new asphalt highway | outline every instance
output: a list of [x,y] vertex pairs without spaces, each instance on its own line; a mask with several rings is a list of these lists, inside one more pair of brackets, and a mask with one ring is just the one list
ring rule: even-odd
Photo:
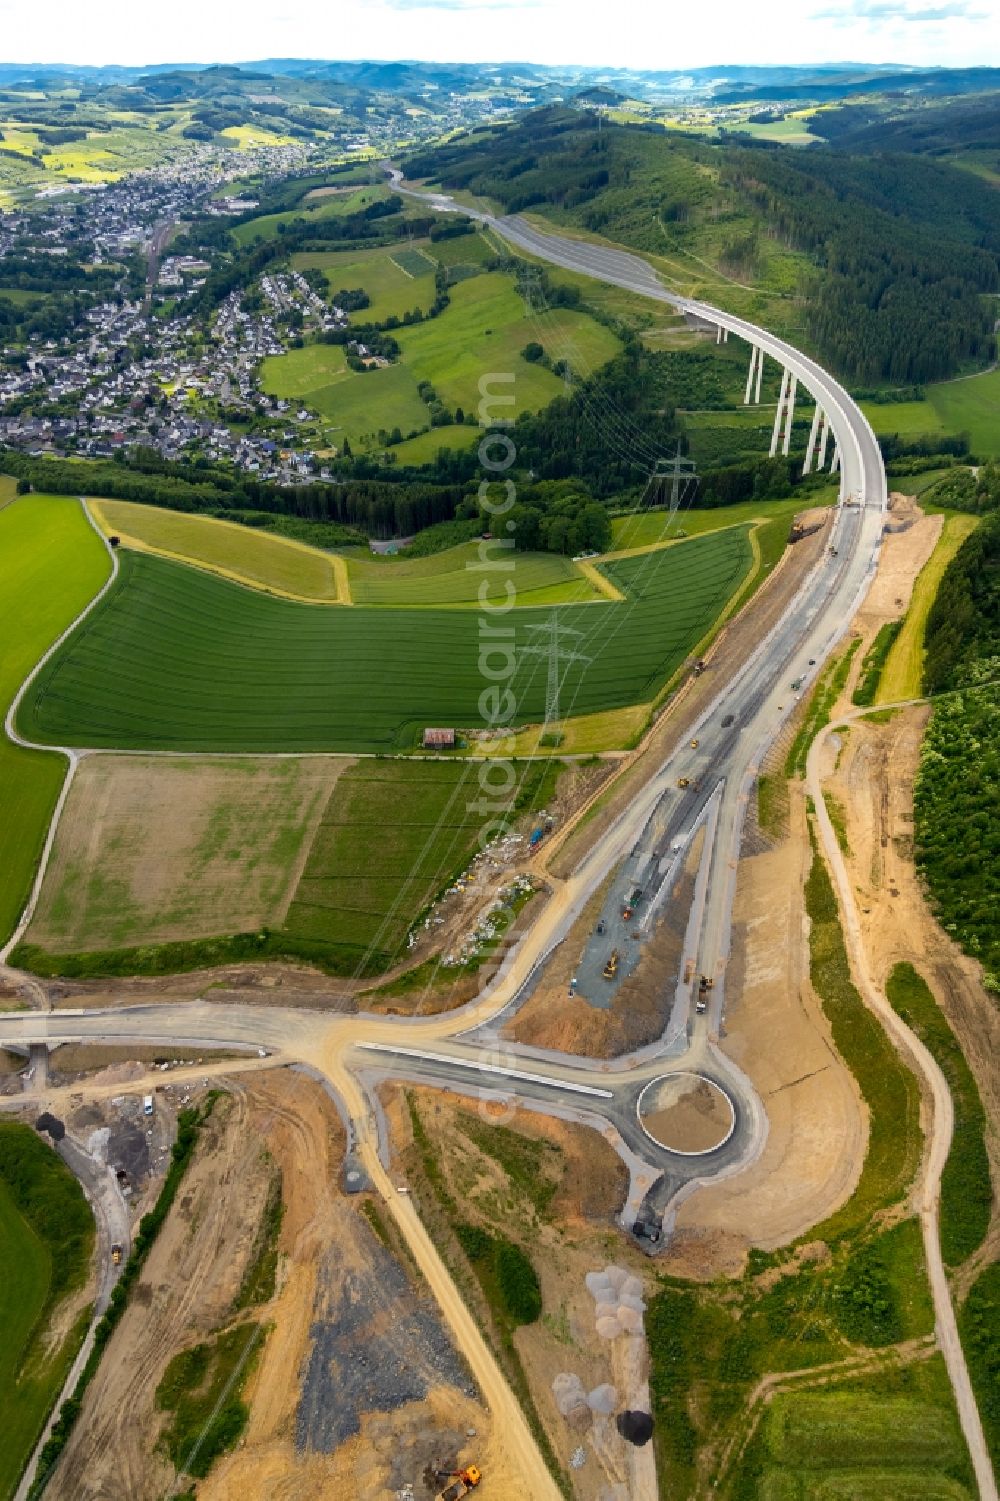
[[[697,325],[738,335],[795,374],[827,414],[840,456],[841,501],[828,528],[826,548],[781,619],[763,640],[747,642],[746,658],[723,685],[683,747],[669,755],[548,902],[485,991],[458,1011],[427,1018],[340,1015],[204,1001],[79,1012],[0,1014],[0,1046],[82,1040],[246,1049],[264,1067],[287,1062],[306,1067],[326,1082],[349,1126],[349,1145],[406,1236],[524,1470],[539,1477],[532,1495],[556,1494],[540,1477],[533,1439],[480,1334],[471,1323],[412,1207],[394,1193],[374,1086],[382,1078],[414,1079],[444,1088],[522,1102],[529,1107],[585,1122],[603,1131],[630,1168],[630,1193],[622,1220],[650,1245],[680,1195],[710,1177],[737,1172],[759,1153],[766,1137],[766,1116],[751,1083],[716,1046],[726,1006],[726,974],[737,863],[747,803],[760,760],[846,628],[873,576],[884,522],[886,482],[878,446],[867,420],[842,387],[816,363],[772,334],[737,317],[669,293],[640,258],[604,246],[543,233],[522,219],[473,214],[514,246],[557,265],[671,304]],[[692,982],[665,975],[672,992],[671,1020],[659,1044],[608,1064],[526,1048],[500,1039],[499,1024],[610,871],[632,879],[632,850],[664,860],[701,820],[706,828],[702,864],[686,949],[694,972],[714,979],[707,1010],[697,1013]],[[725,1142],[698,1156],[666,1151],[645,1132],[636,1114],[639,1096],[650,1081],[672,1071],[698,1073],[721,1089],[732,1104],[732,1129]],[[419,195],[443,211],[459,207],[438,195]]]

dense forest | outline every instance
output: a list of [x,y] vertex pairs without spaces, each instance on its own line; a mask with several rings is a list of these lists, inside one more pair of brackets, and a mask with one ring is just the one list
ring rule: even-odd
[[987,93],[971,98],[948,101],[907,111],[887,110],[877,104],[849,103],[837,109],[818,112],[810,121],[810,129],[835,145],[858,151],[884,151],[949,156],[958,151],[1000,150],[1000,94]]
[[940,921],[964,948],[983,963],[992,989],[1000,989],[1000,825],[1000,512],[990,512],[957,552],[945,573],[927,623],[925,690],[933,694],[959,688],[967,691],[942,699],[935,707],[925,738],[921,766],[915,789],[916,857]]
[[861,158],[816,150],[805,159],[782,152],[736,152],[725,173],[755,203],[763,219],[810,255],[818,270],[807,292],[807,326],[817,346],[836,368],[855,381],[921,382],[945,377],[969,359],[987,360],[993,349],[993,312],[982,296],[1000,289],[1000,195],[984,192],[974,177],[938,163],[908,157]]
[[525,115],[509,127],[469,133],[409,158],[406,172],[489,197],[510,213],[537,206],[643,250],[663,251],[669,242],[697,244],[698,227],[708,221],[733,222],[735,235],[719,251],[728,274],[753,265],[755,239],[777,236],[807,255],[815,269],[798,290],[805,300],[808,331],[821,355],[846,378],[858,383],[916,383],[946,376],[968,361],[985,360],[992,351],[992,312],[985,297],[1000,290],[1000,194],[985,192],[973,174],[923,156],[856,155],[818,145],[804,152],[704,141],[647,127],[598,124],[594,115],[551,107]]

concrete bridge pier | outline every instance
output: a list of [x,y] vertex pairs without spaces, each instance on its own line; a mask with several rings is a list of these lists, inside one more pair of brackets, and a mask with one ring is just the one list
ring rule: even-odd
[[744,405],[750,404],[756,376],[759,387],[759,378],[757,370],[758,361],[763,361],[763,352],[758,345],[751,345],[751,355],[745,390]]
[[825,426],[825,416],[818,402],[815,407],[812,423],[809,435],[803,469],[803,475],[810,473],[816,450],[818,432],[822,422]]
[[786,414],[782,452],[785,457],[789,454],[790,442],[794,417],[795,405],[798,381],[794,374],[790,376],[789,389],[786,407]]
[[775,457],[781,432],[784,411],[789,387],[789,372],[786,367],[782,372],[782,377],[774,423],[770,448],[770,457]]

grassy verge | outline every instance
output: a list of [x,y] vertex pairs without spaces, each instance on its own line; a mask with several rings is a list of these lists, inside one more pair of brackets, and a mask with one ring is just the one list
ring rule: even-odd
[[869,1110],[869,1141],[863,1171],[855,1192],[843,1207],[809,1235],[829,1240],[843,1234],[857,1234],[869,1226],[873,1215],[900,1200],[907,1191],[918,1163],[922,1137],[919,1121],[919,1093],[916,1080],[904,1064],[875,1016],[865,1005],[851,977],[835,894],[825,866],[816,851],[815,836],[811,833],[814,857],[805,888],[806,910],[810,920],[810,976],[830,1025],[837,1051],[858,1082]]
[[235,1305],[239,1309],[268,1302],[275,1293],[278,1262],[278,1243],[283,1216],[282,1181],[280,1171],[276,1170],[270,1185],[255,1243]]
[[980,1247],[989,1229],[992,1201],[990,1166],[984,1138],[986,1118],[976,1081],[954,1034],[928,985],[910,963],[896,964],[887,981],[886,994],[892,1006],[929,1049],[945,1076],[954,1105],[954,1134],[941,1182],[940,1220],[942,1254],[946,1263],[955,1267]]
[[803,718],[786,757],[785,777],[804,775],[809,747],[821,729],[829,722],[834,705],[842,693],[856,652],[860,643],[856,637],[840,655],[834,658],[822,672],[809,700]]
[[846,810],[840,800],[831,792],[824,790],[823,797],[827,810],[839,847],[843,853],[848,854],[849,850]]
[[1000,1463],[1000,1263],[993,1263],[984,1270],[972,1286],[959,1315],[959,1328],[987,1442],[995,1469]]
[[47,1333],[54,1308],[82,1285],[89,1265],[94,1239],[94,1221],[79,1184],[61,1160],[28,1125],[0,1122],[0,1264],[4,1268],[0,1289],[0,1403],[3,1413],[3,1443],[0,1447],[0,1496],[11,1495],[84,1335],[90,1314],[85,1311],[54,1349],[47,1348]]
[[963,542],[977,526],[979,518],[963,513],[952,513],[946,517],[940,537],[930,558],[918,575],[913,591],[909,608],[901,629],[888,654],[874,702],[897,702],[918,696],[921,692],[926,624],[945,570]]
[[183,1109],[179,1114],[177,1136],[171,1151],[171,1160],[163,1186],[153,1208],[140,1222],[129,1259],[114,1289],[106,1312],[97,1325],[93,1347],[71,1396],[64,1401],[51,1434],[41,1452],[37,1473],[29,1494],[29,1501],[34,1501],[46,1488],[80,1413],[85,1393],[98,1368],[103,1353],[126,1309],[130,1293],[172,1206],[184,1175],[193,1157],[201,1127],[211,1113],[218,1091],[210,1091],[200,1108]]
[[763,833],[773,838],[780,838],[787,827],[789,804],[786,778],[770,773],[760,773],[757,782],[757,812],[759,825]]
[[792,1390],[779,1393],[764,1411],[733,1484],[724,1490],[725,1501],[797,1501],[801,1498],[847,1498],[864,1501],[972,1501],[974,1486],[962,1436],[952,1407],[946,1371],[939,1355],[915,1364],[887,1363],[861,1375],[808,1391]]
[[883,625],[879,630],[863,661],[859,680],[852,696],[853,704],[867,708],[875,703],[882,676],[888,656],[903,627],[903,621],[893,621]]
[[263,1327],[254,1323],[242,1323],[176,1355],[168,1365],[156,1391],[157,1407],[171,1415],[162,1440],[177,1473],[203,1479],[219,1456],[235,1445],[245,1429],[250,1412],[241,1395],[260,1345]]

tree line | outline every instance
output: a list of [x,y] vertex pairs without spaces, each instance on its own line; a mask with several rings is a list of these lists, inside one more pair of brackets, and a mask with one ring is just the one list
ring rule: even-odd
[[684,245],[694,221],[707,212],[754,222],[722,246],[721,261],[744,270],[755,265],[761,235],[778,236],[809,256],[814,268],[803,284],[808,332],[822,356],[852,382],[916,384],[950,375],[963,362],[986,359],[993,348],[992,314],[983,297],[1000,289],[1000,196],[985,191],[973,175],[927,156],[853,154],[818,145],[806,152],[727,142],[720,146],[647,127],[597,123],[593,114],[550,106],[485,135],[468,134],[409,158],[406,171],[490,197],[510,212],[541,205],[643,250],[663,250],[665,229]]
[[957,688],[965,690],[936,704],[926,733],[919,774],[915,784],[916,858],[940,921],[965,949],[984,964],[987,987],[1000,992],[1000,929],[996,915],[1000,907],[1000,585],[1000,511],[989,511],[974,532],[966,539],[946,569],[927,622],[924,689],[931,694]]

